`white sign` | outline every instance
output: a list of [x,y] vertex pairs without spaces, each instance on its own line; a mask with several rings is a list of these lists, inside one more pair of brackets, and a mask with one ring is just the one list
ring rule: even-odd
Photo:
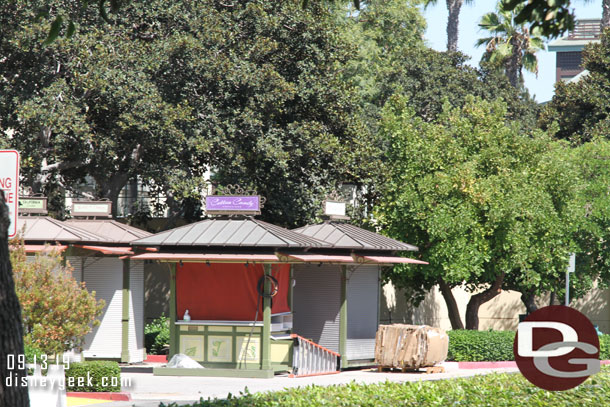
[[326,201],[325,204],[325,215],[326,215],[333,216],[331,215],[340,216],[345,216],[346,212],[346,205],[344,202]]
[[10,224],[9,225],[8,234],[9,238],[15,237],[17,230],[18,197],[19,175],[19,166],[20,160],[18,151],[13,150],[0,150],[0,187],[4,192],[5,201],[9,209]]
[[570,256],[568,268],[568,272],[570,273],[574,273],[575,271],[575,254],[571,254]]

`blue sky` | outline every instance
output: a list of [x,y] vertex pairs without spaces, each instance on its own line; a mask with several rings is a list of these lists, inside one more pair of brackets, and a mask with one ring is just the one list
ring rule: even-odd
[[[473,66],[477,66],[485,48],[475,48],[476,39],[486,36],[485,32],[479,30],[478,23],[481,17],[490,11],[494,11],[496,2],[492,0],[475,0],[474,4],[463,5],[460,15],[458,49],[473,58],[468,62]],[[537,79],[534,74],[525,72],[525,84],[539,103],[552,99],[555,79],[555,52],[540,51],[538,55],[539,61],[539,71]],[[446,28],[447,16],[446,1],[438,0],[436,5],[430,6],[423,11],[428,24],[426,34],[427,45],[437,50],[446,51]],[[571,5],[574,9],[577,18],[601,18],[602,9],[601,0],[594,1],[587,3],[583,0],[572,0]]]

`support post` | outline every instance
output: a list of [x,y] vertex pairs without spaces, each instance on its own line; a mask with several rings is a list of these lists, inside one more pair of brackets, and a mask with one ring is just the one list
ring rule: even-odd
[[121,363],[128,363],[130,358],[129,349],[129,325],[130,321],[129,319],[130,297],[130,258],[126,258],[122,260],[123,268],[123,277],[122,300],[122,335],[121,358]]
[[347,349],[347,317],[348,319],[347,310],[347,266],[343,265],[341,267],[341,279],[340,302],[340,315],[339,338],[339,352],[341,356],[341,369],[344,369],[348,367],[348,362],[346,353]]
[[290,263],[289,266],[289,284],[287,296],[287,300],[288,306],[292,313],[293,307],[293,267]]
[[176,263],[170,263],[170,302],[169,306],[170,334],[170,344],[169,359],[178,352],[178,339],[176,323],[177,319],[176,287]]
[[[261,341],[261,370],[268,370],[271,368],[270,353],[271,306],[271,298],[267,297],[270,290],[270,279],[265,278],[263,304],[263,327]],[[264,264],[264,273],[266,277],[271,275],[271,264]]]

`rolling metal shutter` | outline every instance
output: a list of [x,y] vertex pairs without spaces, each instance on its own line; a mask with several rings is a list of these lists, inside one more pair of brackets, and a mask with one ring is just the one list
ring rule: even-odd
[[144,329],[143,325],[144,317],[144,274],[142,261],[130,261],[130,291],[131,295],[130,302],[129,345],[129,362],[133,363],[142,361],[144,357]]
[[82,259],[81,257],[71,256],[67,256],[66,259],[70,266],[73,268],[72,273],[73,278],[78,282],[82,282]]
[[376,332],[378,327],[379,281],[379,268],[376,266],[359,266],[353,271],[348,268],[347,275],[348,279],[347,286],[347,307],[348,311],[347,326],[347,342],[346,351],[348,360],[355,360],[374,359],[375,341]]
[[340,285],[341,279],[340,266],[334,265],[293,265],[293,277],[296,282],[293,291],[293,332],[313,341],[318,344],[336,352],[339,352],[340,298]]
[[89,291],[96,291],[96,299],[103,299],[106,303],[103,313],[99,318],[101,323],[86,336],[83,353],[86,358],[121,358],[122,332],[121,326],[122,312],[122,261],[117,258],[90,257],[85,260],[84,267],[84,280]]

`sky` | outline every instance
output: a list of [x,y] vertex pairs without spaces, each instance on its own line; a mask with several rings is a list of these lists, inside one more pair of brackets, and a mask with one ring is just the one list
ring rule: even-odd
[[[468,63],[476,67],[484,51],[484,46],[476,49],[475,42],[479,38],[488,36],[485,31],[479,29],[478,24],[482,16],[487,13],[495,10],[496,0],[474,0],[473,4],[466,4],[462,6],[459,25],[458,50],[472,57]],[[525,85],[538,102],[544,102],[550,100],[553,96],[555,77],[555,52],[545,51],[538,52],[539,66],[538,76],[525,71]],[[438,0],[436,5],[430,6],[423,11],[427,22],[426,41],[428,46],[439,51],[446,50],[447,35],[446,37],[447,10],[445,1]],[[571,6],[575,12],[576,18],[601,18],[602,11],[601,0],[591,1],[587,3],[583,0],[571,0]]]

